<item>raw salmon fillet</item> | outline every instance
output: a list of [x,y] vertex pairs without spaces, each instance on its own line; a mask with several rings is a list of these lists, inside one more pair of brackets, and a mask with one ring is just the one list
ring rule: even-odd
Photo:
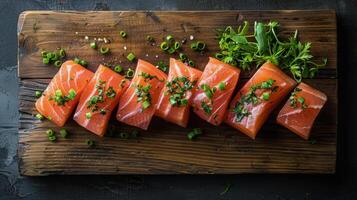
[[273,64],[268,62],[262,65],[248,82],[244,85],[233,99],[230,106],[225,122],[235,128],[239,130],[253,139],[255,139],[258,132],[272,111],[288,94],[297,83]]
[[59,126],[62,127],[70,116],[77,104],[81,94],[84,88],[92,77],[93,73],[80,65],[70,60],[63,63],[61,67],[57,73],[53,78],[46,89],[41,97],[36,101],[35,105],[37,110],[44,116]]
[[327,98],[325,94],[319,91],[304,83],[300,83],[294,91],[282,109],[279,113],[277,117],[277,123],[289,129],[306,140],[308,140],[310,136],[310,132],[314,122],[317,116],[327,100]]
[[74,120],[83,127],[99,136],[103,136],[106,132],[109,120],[112,112],[117,105],[120,97],[128,86],[129,84],[129,80],[127,80],[122,76],[103,65],[99,65],[99,66],[93,77],[83,91],[76,111],[74,116]]
[[223,120],[231,97],[233,93],[239,78],[240,70],[237,68],[210,57],[209,61],[204,70],[202,75],[197,84],[197,90],[194,95],[192,102],[193,111],[199,116],[203,119],[212,124],[217,126],[221,124]]
[[167,80],[167,75],[148,62],[139,59],[134,76],[132,80],[128,89],[124,93],[121,98],[119,102],[119,106],[118,111],[116,116],[118,121],[147,130],[153,115],[154,115],[160,93],[165,84],[166,78]]
[[160,117],[165,120],[176,124],[183,127],[186,127],[189,118],[190,106],[195,87],[198,80],[201,77],[202,73],[200,70],[190,67],[178,60],[171,58],[170,61],[170,66],[168,78],[166,85],[161,92],[158,102],[157,111],[156,109],[155,115]]

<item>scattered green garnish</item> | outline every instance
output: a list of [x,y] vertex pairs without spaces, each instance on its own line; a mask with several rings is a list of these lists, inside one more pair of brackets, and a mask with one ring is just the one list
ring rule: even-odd
[[58,53],[59,53],[60,58],[62,58],[66,57],[66,53],[64,49],[61,48]]
[[150,42],[154,42],[155,41],[153,37],[148,35],[146,38],[147,41]]
[[160,44],[160,48],[164,51],[167,51],[169,48],[169,46],[167,42],[165,41]]
[[60,67],[62,63],[61,59],[66,57],[66,54],[64,49],[61,48],[56,51],[50,52],[45,51],[41,51],[41,55],[43,64],[49,65],[47,64],[53,64],[57,67]]
[[88,65],[88,62],[84,60],[80,60],[79,63],[81,65],[85,67]]
[[254,27],[254,34],[248,35],[249,23],[245,20],[243,27],[239,26],[238,30],[234,30],[230,25],[223,30],[218,30],[219,45],[221,52],[215,56],[224,62],[232,65],[241,67],[244,70],[248,70],[253,65],[258,67],[265,62],[269,61],[283,69],[290,71],[296,81],[300,82],[302,78],[313,77],[317,74],[318,69],[326,65],[328,59],[323,59],[323,64],[317,64],[312,61],[313,57],[310,52],[311,46],[311,42],[303,43],[299,41],[297,31],[284,42],[277,35],[279,24],[275,20],[266,24],[258,22],[255,22]]
[[300,104],[302,109],[304,109],[308,107],[309,106],[305,103],[305,99],[302,97],[297,97],[297,94],[301,91],[303,90],[301,89],[297,87],[296,87],[292,93],[291,94],[289,98],[290,106],[295,109],[296,108],[298,108],[298,101]]
[[55,135],[55,133],[52,129],[48,129],[46,132],[47,135],[49,140],[52,142],[53,142],[57,139]]
[[176,49],[173,47],[170,48],[166,51],[170,54],[172,54],[176,52]]
[[174,40],[173,36],[171,35],[167,35],[166,38],[167,41],[171,41]]
[[180,53],[179,55],[179,59],[183,62],[184,62],[188,59],[186,55],[184,53]]
[[120,31],[119,33],[122,38],[126,38],[127,37],[127,33],[124,31]]
[[101,47],[99,50],[102,55],[105,55],[109,53],[110,51],[111,50],[107,47]]
[[169,66],[168,65],[163,62],[165,61],[159,61],[156,66],[157,66],[157,68],[164,72],[166,72]]
[[177,50],[181,48],[181,44],[179,42],[175,42],[174,45],[174,49]]
[[131,62],[133,62],[136,58],[134,54],[133,53],[129,53],[127,56],[127,59]]
[[62,128],[61,130],[60,128],[60,134],[62,138],[67,138],[68,136],[68,131],[66,129]]
[[166,88],[165,95],[170,95],[169,100],[170,104],[174,106],[186,106],[188,103],[188,101],[186,97],[186,92],[192,90],[194,86],[196,83],[196,81],[191,82],[187,77],[181,76],[183,77],[177,77],[172,80],[173,81],[168,81],[166,84]]
[[209,85],[205,84],[202,84],[200,87],[204,92],[207,97],[207,98],[212,99],[213,95],[215,91],[215,88],[213,88],[211,89]]
[[[266,80],[268,81],[264,81],[258,84],[251,86],[249,91],[245,94],[241,95],[240,99],[236,104],[232,111],[236,116],[236,122],[241,122],[244,117],[248,117],[251,114],[246,107],[246,105],[252,104],[254,106],[261,102],[261,100],[268,101],[270,97],[271,93],[276,92],[278,86],[274,86],[275,80],[271,79]],[[256,90],[259,90],[257,89],[262,89],[267,90],[262,94],[261,98],[256,95]]]
[[195,63],[191,60],[188,61],[189,66],[190,66],[194,67],[195,65]]
[[79,63],[81,59],[80,59],[76,57],[75,57],[73,61],[75,63],[79,64]]
[[109,86],[106,92],[106,95],[107,97],[112,99],[115,98],[116,94],[116,93],[113,87],[111,86]]
[[116,67],[115,65],[114,71],[118,73],[122,72],[123,68],[119,65],[117,65]]
[[212,113],[212,107],[207,104],[206,102],[202,101],[201,104],[201,106],[205,113],[209,115]]
[[35,97],[40,98],[42,96],[42,92],[40,91],[35,91]]
[[147,84],[146,86],[140,85],[135,85],[135,93],[137,97],[137,102],[141,102],[142,109],[144,110],[150,107],[151,106],[151,102],[152,98],[150,92],[149,92],[152,86],[150,85],[152,84]]
[[68,95],[63,95],[61,89],[60,91],[59,89],[55,91],[55,95],[53,97],[52,94],[49,98],[50,101],[54,100],[55,102],[58,106],[62,106],[66,104],[65,103],[69,101],[74,99],[76,95],[76,93],[74,89],[70,89]]
[[58,60],[54,62],[54,64],[57,68],[61,67],[62,63],[63,62]]
[[36,118],[40,120],[43,120],[44,118],[44,116],[38,113],[38,114],[35,115]]
[[128,78],[132,78],[134,75],[134,69],[133,71],[130,67],[126,72],[125,77]]
[[96,42],[92,42],[91,41],[90,46],[92,49],[96,49],[97,47],[97,46]]
[[187,134],[187,138],[190,140],[192,140],[196,138],[197,138],[197,136],[202,134],[202,130],[199,128],[195,128]]
[[201,41],[199,41],[191,43],[191,46],[190,46],[192,50],[197,51],[204,51],[206,49],[206,45],[205,43]]
[[86,118],[87,119],[91,119],[92,115],[90,112],[88,112],[85,114]]
[[95,145],[95,141],[90,139],[87,139],[85,142],[85,144],[89,147],[93,147]]
[[47,58],[42,58],[42,60],[43,64],[47,64],[46,65],[50,63],[50,60]]
[[219,90],[221,91],[225,90],[226,86],[226,83],[224,82],[220,82],[218,86]]

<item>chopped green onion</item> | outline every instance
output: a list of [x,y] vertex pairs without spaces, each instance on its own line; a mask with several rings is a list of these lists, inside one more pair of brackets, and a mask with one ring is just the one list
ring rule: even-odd
[[80,60],[79,58],[75,57],[73,61],[75,63],[79,64]]
[[199,128],[194,128],[192,131],[187,134],[188,139],[191,140],[195,139],[197,136],[202,134],[202,130]]
[[71,100],[73,100],[76,96],[76,91],[75,90],[71,88],[69,91],[69,93],[67,97]]
[[179,56],[180,60],[183,61],[187,60],[187,56],[183,53],[180,53]]
[[62,91],[59,89],[55,91],[55,96],[57,97],[61,97],[62,95]]
[[268,101],[270,97],[270,93],[268,92],[264,92],[262,95],[263,100]]
[[131,62],[133,62],[136,58],[134,54],[133,53],[129,53],[127,56],[127,59]]
[[176,50],[180,48],[181,46],[182,45],[178,42],[175,42],[174,45],[174,49]]
[[174,39],[172,35],[167,35],[166,38],[167,41],[170,41]]
[[59,59],[59,55],[56,53],[52,53],[53,56],[49,59],[52,61],[58,61]]
[[38,113],[38,114],[35,115],[36,118],[40,120],[43,120],[44,118],[44,116]]
[[110,51],[111,50],[107,47],[101,47],[100,49],[100,53],[103,55],[105,55],[109,53]]
[[52,60],[52,59],[55,55],[53,54],[55,53],[49,52],[46,54],[46,58],[50,60]]
[[159,61],[157,64],[157,68],[158,68],[163,71],[166,72],[168,68],[168,65],[163,62],[164,61]]
[[59,51],[59,54],[60,58],[64,58],[66,55],[66,54],[65,50],[61,48]]
[[47,64],[45,65],[49,64],[50,60],[46,57],[42,59],[43,64]]
[[206,47],[206,44],[201,41],[198,41],[197,44],[197,48],[199,51],[203,51]]
[[47,136],[54,136],[55,134],[53,130],[52,129],[48,129],[46,132]]
[[168,50],[169,48],[169,47],[168,43],[164,41],[164,43],[163,41],[160,45],[160,48],[164,51]]
[[52,142],[56,141],[56,139],[57,139],[55,135],[51,135],[53,136],[48,136],[48,139]]
[[150,42],[154,42],[154,38],[153,37],[148,35],[146,38],[146,40]]
[[298,99],[298,103],[299,102],[302,104],[304,104],[305,100],[303,97],[298,97],[297,101]]
[[130,67],[127,71],[125,76],[128,78],[132,78],[134,74],[134,69],[133,71]]
[[226,87],[226,83],[222,82],[220,82],[218,86],[219,90],[223,91],[223,89],[224,91]]
[[142,108],[144,109],[148,109],[146,108],[150,107],[151,103],[148,101],[143,101],[142,104]]
[[176,52],[175,48],[171,47],[170,50],[169,48],[167,52],[170,54],[172,54]]
[[97,47],[97,46],[96,42],[92,42],[91,41],[90,46],[92,49],[96,49]]
[[192,48],[190,49],[197,50],[198,48],[198,46],[196,42],[193,43],[192,42],[190,47]]
[[84,67],[88,65],[88,62],[84,60],[80,60],[79,63],[80,65],[84,66]]
[[62,128],[61,130],[60,128],[60,134],[62,138],[67,138],[68,137],[68,133],[66,129]]
[[38,98],[42,96],[42,92],[40,91],[35,91],[35,96]]
[[223,54],[219,53],[216,53],[215,55],[215,59],[216,58],[220,60],[223,59],[224,55],[223,57]]
[[120,31],[119,33],[122,38],[126,38],[127,37],[127,33],[124,31]]
[[63,62],[58,60],[57,61],[56,60],[54,64],[57,68],[61,67],[62,63]]
[[194,67],[195,65],[195,63],[191,60],[188,61],[189,66],[190,66]]
[[95,145],[95,141],[90,139],[88,139],[84,142],[90,147],[93,147]]
[[118,73],[122,72],[123,68],[119,65],[117,65],[116,67],[115,65],[114,71]]
[[120,138],[124,139],[128,139],[129,138],[129,134],[125,132],[121,132],[120,134]]
[[88,112],[85,114],[86,118],[87,119],[91,119],[92,115],[90,112]]
[[41,54],[42,58],[47,58],[47,53],[49,52],[45,51],[41,51]]

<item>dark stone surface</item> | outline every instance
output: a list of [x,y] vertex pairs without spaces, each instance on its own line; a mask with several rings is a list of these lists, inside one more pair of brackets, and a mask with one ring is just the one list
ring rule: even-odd
[[[136,1],[130,0],[117,1],[107,0],[86,1],[82,0],[52,0],[48,1],[38,0],[0,0],[0,7],[0,36],[0,170],[0,199],[17,199],[21,198],[41,200],[54,199],[181,199],[357,199],[357,137],[355,124],[357,120],[355,116],[357,96],[354,81],[357,74],[357,39],[355,31],[357,30],[357,2],[344,0],[339,1],[325,0],[313,1],[309,0],[291,1],[263,0],[248,1],[208,0],[181,0],[171,1],[155,0],[151,1],[147,0]],[[25,10],[62,10],[60,9],[75,10],[177,10],[230,9],[252,9],[256,10],[273,9],[336,9],[338,17],[338,30],[339,104],[339,124],[337,174],[328,176],[322,175],[263,175],[193,176],[71,176],[33,177],[22,177],[18,175],[16,150],[18,137],[18,95],[16,58],[17,46],[16,26],[19,13]],[[220,195],[227,183],[232,183],[231,189],[224,195]]]

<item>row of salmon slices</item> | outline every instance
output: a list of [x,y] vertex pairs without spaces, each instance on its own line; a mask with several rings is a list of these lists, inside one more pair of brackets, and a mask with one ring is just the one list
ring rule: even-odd
[[179,61],[171,58],[168,76],[151,64],[143,60],[139,60],[132,81],[127,79],[105,66],[100,65],[94,74],[80,65],[71,61],[65,62],[36,103],[37,110],[43,115],[59,126],[63,126],[76,108],[73,119],[80,125],[99,136],[103,136],[106,132],[109,120],[114,109],[118,106],[116,117],[120,122],[147,130],[154,114],[165,120],[183,127],[187,126],[191,107],[198,116],[210,123],[217,126],[224,122],[254,139],[261,128],[273,110],[290,94],[287,101],[277,116],[277,122],[305,139],[309,138],[312,126],[318,114],[327,100],[326,95],[302,82],[296,87],[296,82],[273,64],[268,62],[262,65],[252,77],[244,85],[231,100],[239,79],[240,73],[239,68],[231,66],[211,57],[203,72],[197,69],[190,67]]

